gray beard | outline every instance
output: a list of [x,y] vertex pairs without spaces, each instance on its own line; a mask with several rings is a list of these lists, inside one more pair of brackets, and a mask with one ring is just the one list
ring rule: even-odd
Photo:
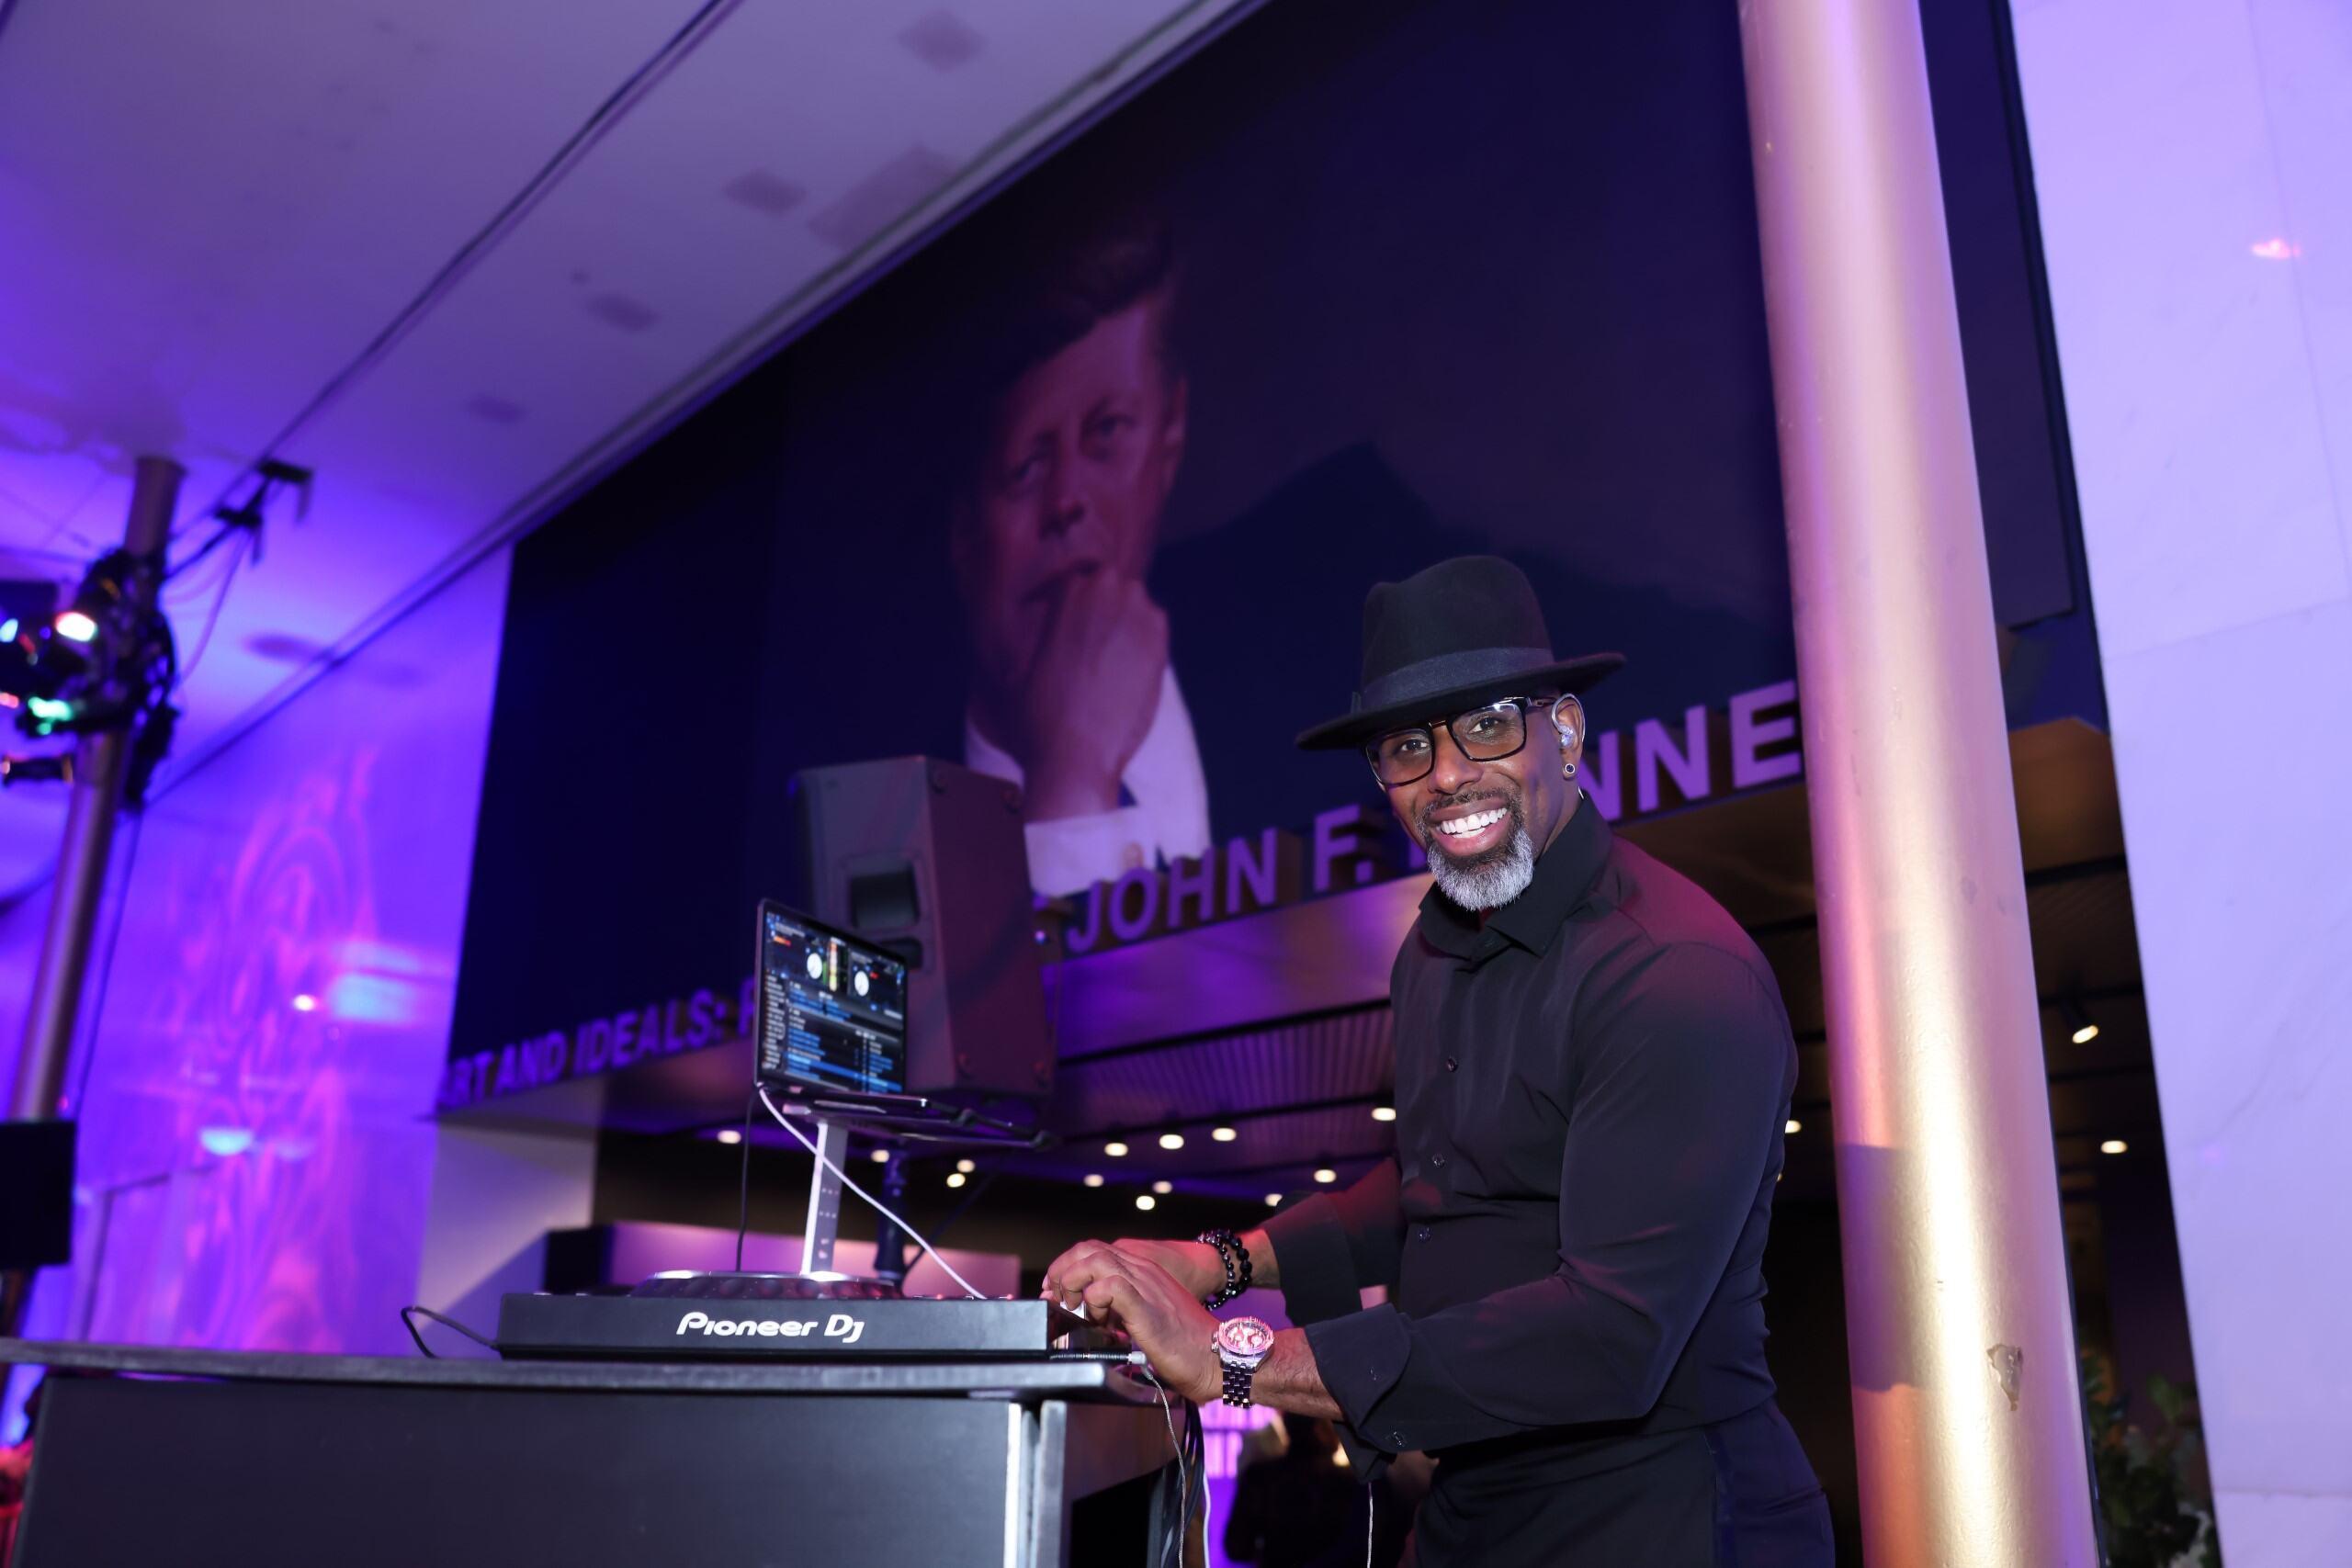
[[1442,848],[1430,848],[1427,858],[1436,885],[1444,895],[1463,909],[1474,911],[1500,908],[1521,895],[1532,883],[1535,858],[1530,836],[1514,810],[1513,832],[1507,842],[1466,863],[1454,861]]

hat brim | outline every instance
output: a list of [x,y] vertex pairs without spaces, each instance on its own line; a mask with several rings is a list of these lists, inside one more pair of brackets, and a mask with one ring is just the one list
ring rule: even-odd
[[1295,744],[1303,750],[1340,750],[1360,745],[1389,731],[1442,714],[1461,712],[1487,701],[1548,691],[1581,695],[1624,664],[1623,655],[1603,651],[1532,668],[1461,686],[1439,691],[1376,709],[1351,712],[1310,728],[1298,735]]

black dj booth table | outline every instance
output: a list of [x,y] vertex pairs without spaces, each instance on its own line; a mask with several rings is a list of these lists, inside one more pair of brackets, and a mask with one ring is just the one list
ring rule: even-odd
[[839,1564],[848,1568],[1143,1563],[1150,1559],[1175,1488],[1155,1483],[1173,1457],[1162,1406],[1110,1356],[1057,1355],[989,1361],[662,1364],[327,1357],[0,1340],[0,1361],[47,1365],[16,1568],[98,1564],[501,1565]]

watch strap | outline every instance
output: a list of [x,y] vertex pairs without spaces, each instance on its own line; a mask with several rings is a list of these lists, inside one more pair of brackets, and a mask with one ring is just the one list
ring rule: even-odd
[[1223,1363],[1223,1382],[1222,1402],[1226,1404],[1239,1407],[1248,1407],[1253,1404],[1252,1389],[1257,1364],[1242,1364],[1226,1359]]

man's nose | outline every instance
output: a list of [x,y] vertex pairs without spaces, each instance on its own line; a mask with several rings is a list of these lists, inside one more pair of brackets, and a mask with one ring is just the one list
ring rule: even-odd
[[1431,790],[1441,795],[1452,795],[1477,782],[1484,773],[1482,765],[1465,756],[1454,743],[1449,730],[1441,725],[1433,732],[1433,765],[1426,782]]
[[1062,465],[1056,465],[1048,479],[1045,491],[1044,526],[1047,538],[1057,538],[1078,526],[1089,515],[1089,502],[1085,487]]

